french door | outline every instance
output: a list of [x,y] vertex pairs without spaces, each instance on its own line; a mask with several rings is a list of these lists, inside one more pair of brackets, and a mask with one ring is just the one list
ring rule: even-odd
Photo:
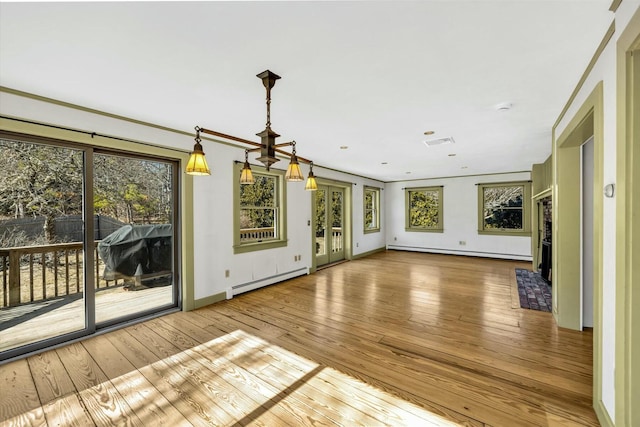
[[315,193],[315,246],[316,266],[321,266],[345,259],[345,225],[344,221],[345,215],[345,191],[343,188],[324,185],[318,185],[318,189]]
[[4,360],[96,332],[98,329],[164,310],[179,307],[180,299],[177,275],[177,183],[177,161],[105,150],[41,138],[3,132],[0,137],[0,360]]

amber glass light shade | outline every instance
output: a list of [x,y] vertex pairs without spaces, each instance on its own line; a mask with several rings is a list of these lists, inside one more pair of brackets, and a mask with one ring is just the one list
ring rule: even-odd
[[250,166],[248,162],[249,161],[245,161],[242,171],[241,170],[240,184],[254,184],[255,182]]
[[316,191],[317,189],[317,184],[316,179],[312,171],[310,171],[306,182],[305,189],[305,190],[310,191]]
[[210,175],[211,173],[206,160],[205,155],[203,151],[202,146],[198,141],[194,146],[193,152],[191,152],[190,157],[185,170],[187,174],[192,175]]
[[285,176],[285,181],[299,182],[305,180],[303,175],[299,164],[296,155],[292,154],[290,163],[287,169]]

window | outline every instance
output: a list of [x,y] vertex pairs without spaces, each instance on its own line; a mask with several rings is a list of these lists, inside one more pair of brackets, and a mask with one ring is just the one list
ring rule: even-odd
[[368,187],[364,186],[364,233],[379,232],[380,230],[380,219],[379,215],[380,203],[380,188]]
[[405,227],[406,231],[443,232],[443,186],[435,187],[405,188],[405,204],[406,216]]
[[[234,179],[234,253],[240,253],[286,246],[286,219],[284,175],[282,171],[268,171],[264,168],[252,166],[255,183],[243,185],[239,183],[239,179]],[[237,163],[234,176],[238,178],[240,174],[242,163]]]
[[530,215],[531,195],[530,182],[510,182],[506,183],[478,184],[478,221],[479,233],[484,234],[530,235]]

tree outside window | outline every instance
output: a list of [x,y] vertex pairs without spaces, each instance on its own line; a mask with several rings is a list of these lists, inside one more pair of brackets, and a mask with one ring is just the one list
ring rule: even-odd
[[405,189],[405,205],[406,215],[405,227],[406,231],[443,232],[443,186],[431,187],[409,188]]
[[[235,202],[234,225],[234,253],[240,253],[277,247],[286,246],[286,237],[285,220],[286,210],[284,206],[285,192],[284,178],[281,171],[267,171],[263,168],[256,166],[252,166],[255,184],[240,185],[238,178],[234,180],[234,198]],[[235,169],[239,178],[242,164],[238,164]]]
[[486,234],[530,235],[530,225],[527,219],[530,218],[530,182],[517,182],[513,183],[478,184],[479,216],[479,233]]
[[364,187],[364,233],[376,232],[380,232],[380,218],[379,214],[380,206],[380,189],[372,187]]

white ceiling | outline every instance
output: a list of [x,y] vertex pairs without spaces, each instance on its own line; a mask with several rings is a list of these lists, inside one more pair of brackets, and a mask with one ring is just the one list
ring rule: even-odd
[[[281,76],[272,92],[272,128],[282,135],[278,142],[297,140],[298,153],[321,165],[385,181],[530,170],[532,163],[543,162],[550,153],[552,127],[612,21],[609,0],[572,0],[451,1],[219,2],[0,3],[0,85],[189,132],[197,125],[258,142],[255,134],[265,128],[265,90],[256,75],[267,68]],[[427,148],[423,143],[427,129],[436,132],[430,138],[453,137],[455,144]],[[514,104],[510,111],[499,112],[493,107],[505,101]]]

